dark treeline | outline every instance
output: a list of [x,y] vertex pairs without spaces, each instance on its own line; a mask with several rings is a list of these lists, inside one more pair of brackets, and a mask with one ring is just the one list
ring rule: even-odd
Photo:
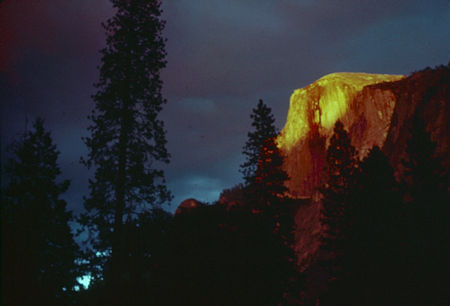
[[[60,196],[68,187],[68,181],[58,182],[59,168],[57,164],[58,152],[41,119],[9,148],[12,155],[6,165],[7,180],[2,191],[2,305],[181,305],[257,305],[298,304],[313,305],[320,301],[320,305],[446,305],[449,224],[448,215],[447,173],[434,156],[435,148],[421,120],[415,116],[407,149],[409,158],[403,162],[405,176],[399,183],[394,178],[394,172],[386,157],[378,147],[374,147],[363,161],[358,161],[342,124],[337,122],[327,153],[328,181],[322,188],[323,222],[326,226],[319,258],[316,263],[322,271],[323,289],[308,291],[304,284],[311,275],[308,269],[303,273],[298,272],[293,246],[293,216],[300,202],[283,197],[285,175],[279,163],[282,158],[271,140],[255,142],[253,136],[262,132],[255,128],[243,150],[248,151],[260,147],[254,171],[243,171],[249,182],[223,192],[220,200],[212,205],[200,204],[193,208],[180,209],[174,216],[157,208],[138,214],[137,218],[124,223],[122,230],[126,236],[119,248],[126,255],[120,265],[121,275],[119,291],[111,292],[111,256],[105,256],[104,262],[88,263],[92,255],[82,254],[73,239],[68,223],[72,218]],[[90,288],[76,290],[76,277],[90,273],[93,277]],[[253,115],[267,106],[260,102]],[[248,167],[249,161],[240,167]]]
[[[282,158],[274,142],[275,129],[270,109],[260,101],[253,114],[255,131],[250,134],[244,150],[254,152],[258,157],[253,164],[247,162],[242,168],[250,166],[255,170],[245,172],[248,183],[223,192],[224,201],[191,209],[182,210],[174,216],[159,208],[139,212],[136,217],[123,222],[121,230],[124,238],[118,246],[123,254],[120,264],[113,263],[113,256],[92,244],[81,251],[75,243],[68,224],[75,219],[65,209],[66,202],[59,198],[69,185],[68,181],[58,182],[59,168],[57,164],[58,153],[49,132],[45,131],[42,120],[38,119],[31,130],[11,146],[12,157],[7,164],[8,181],[2,192],[2,305],[207,305],[255,305],[299,302],[301,279],[296,267],[293,249],[293,216],[297,203],[283,196],[285,191],[284,182],[288,177],[281,168]],[[75,280],[82,275],[91,275],[91,284],[86,291]],[[97,245],[108,243],[108,239],[100,235],[95,237]],[[259,137],[261,133],[267,134],[267,128],[271,134],[270,138]],[[114,269],[120,269],[120,279],[115,274]],[[109,212],[98,209],[101,214]],[[270,123],[261,125],[263,121]]]

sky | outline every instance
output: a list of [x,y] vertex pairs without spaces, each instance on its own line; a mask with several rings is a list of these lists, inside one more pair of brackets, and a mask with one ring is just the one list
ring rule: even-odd
[[[303,87],[329,73],[346,71],[355,72],[406,74],[425,68],[448,63],[450,59],[450,2],[446,0],[339,0],[163,0],[163,19],[167,20],[163,34],[167,39],[167,66],[162,73],[164,96],[168,101],[160,115],[165,123],[171,163],[164,168],[168,186],[175,196],[168,210],[174,211],[180,202],[190,197],[209,203],[217,200],[221,191],[242,182],[239,166],[244,161],[241,151],[251,127],[250,114],[260,98],[271,107],[279,130],[284,126],[289,106],[289,98],[294,89]],[[25,129],[36,116],[42,116],[60,152],[61,179],[71,179],[71,185],[64,197],[75,214],[82,211],[83,196],[88,194],[87,181],[92,174],[79,163],[80,157],[86,155],[87,149],[81,139],[87,135],[88,116],[95,105],[90,97],[96,91],[93,85],[98,79],[99,51],[105,44],[105,34],[100,24],[115,13],[109,0],[0,0],[0,83],[2,164],[7,145]]]

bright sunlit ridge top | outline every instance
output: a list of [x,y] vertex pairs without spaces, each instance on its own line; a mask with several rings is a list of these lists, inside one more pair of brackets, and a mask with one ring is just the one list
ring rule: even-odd
[[364,73],[339,72],[326,75],[313,83],[303,88],[295,90],[290,99],[290,106],[286,123],[277,140],[279,147],[288,152],[299,140],[304,138],[313,126],[318,127],[320,132],[328,131],[332,129],[336,121],[345,115],[351,103],[356,96],[365,86],[379,83],[396,81],[405,77],[401,75],[375,74]]

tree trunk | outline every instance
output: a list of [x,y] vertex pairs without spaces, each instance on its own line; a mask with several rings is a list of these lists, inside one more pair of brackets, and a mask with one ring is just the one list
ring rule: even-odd
[[127,151],[128,127],[129,123],[127,118],[128,110],[125,105],[122,112],[120,136],[119,137],[119,146],[118,167],[117,180],[115,194],[114,231],[112,244],[111,265],[112,289],[113,290],[112,295],[118,295],[121,290],[121,281],[120,281],[124,264],[125,255],[123,232],[123,219],[125,204],[126,165],[127,163]]

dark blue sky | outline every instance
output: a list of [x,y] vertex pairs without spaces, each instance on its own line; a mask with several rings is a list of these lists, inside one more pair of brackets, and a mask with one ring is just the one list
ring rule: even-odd
[[[430,66],[449,63],[450,57],[450,2],[446,0],[403,1],[333,0],[166,0],[163,4],[166,27],[164,34],[167,38],[168,66],[163,72],[164,94],[169,101],[161,115],[166,124],[169,150],[172,156],[171,164],[166,168],[167,182],[175,197],[171,208],[172,212],[181,200],[192,197],[205,201],[215,201],[223,188],[229,188],[241,181],[238,169],[242,161],[241,150],[250,126],[249,114],[260,97],[272,108],[279,128],[283,126],[287,114],[291,92],[310,83],[328,73],[340,71],[405,74]],[[60,162],[64,177],[73,180],[66,197],[72,210],[79,211],[82,206],[82,196],[86,194],[88,174],[78,160],[87,151],[81,140],[89,123],[87,117],[94,105],[90,97],[95,91],[92,85],[98,79],[99,51],[104,44],[105,38],[100,24],[114,13],[108,0],[3,0],[0,6],[0,72],[1,136],[2,154],[5,147],[25,126],[25,118],[44,117],[61,153]]]

